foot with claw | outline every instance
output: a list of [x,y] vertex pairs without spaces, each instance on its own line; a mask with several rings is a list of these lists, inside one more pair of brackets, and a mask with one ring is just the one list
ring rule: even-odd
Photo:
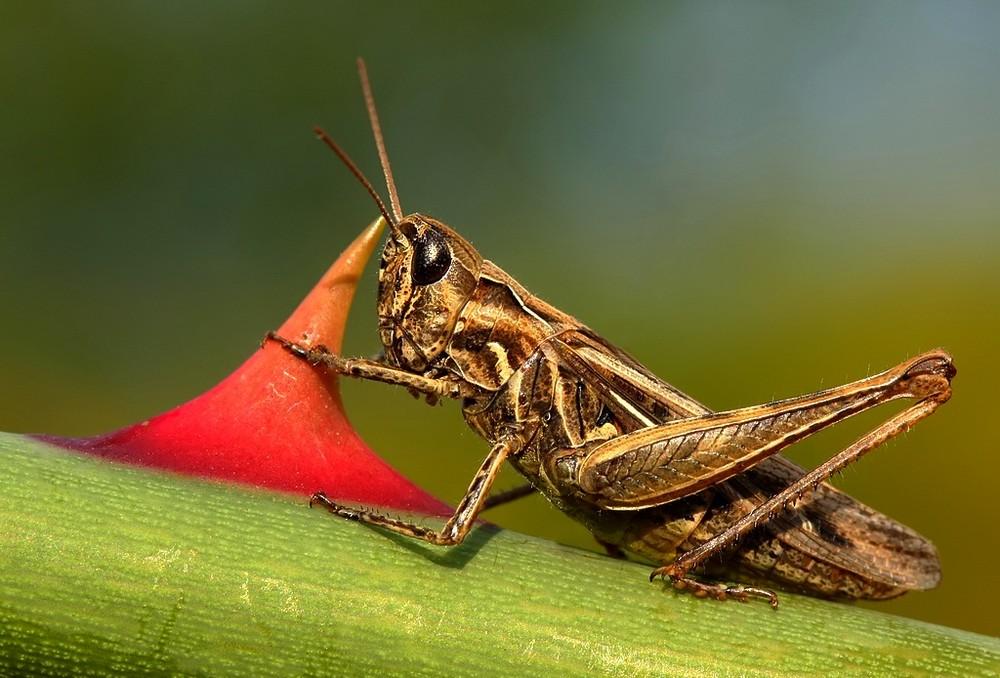
[[350,520],[359,520],[358,512],[347,507],[337,504],[331,500],[321,491],[313,494],[310,499],[309,506],[311,508],[315,505],[321,505],[334,514]]
[[778,606],[778,597],[773,591],[756,587],[740,585],[731,585],[703,582],[675,573],[674,568],[669,565],[654,569],[650,575],[650,582],[654,581],[656,577],[661,577],[665,580],[669,580],[675,589],[689,591],[695,596],[701,598],[712,598],[718,600],[734,599],[740,602],[748,602],[753,597],[767,600],[770,606],[776,610]]
[[335,370],[337,366],[334,361],[343,361],[333,355],[326,346],[319,344],[313,347],[308,347],[285,338],[272,331],[267,333],[261,343],[262,346],[269,341],[273,341],[290,353],[314,365],[327,364]]

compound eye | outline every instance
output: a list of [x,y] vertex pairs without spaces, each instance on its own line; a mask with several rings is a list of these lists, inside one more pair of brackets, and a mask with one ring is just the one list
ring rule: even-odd
[[443,235],[432,229],[428,229],[414,241],[414,252],[411,276],[413,282],[419,285],[426,285],[434,283],[444,277],[450,267],[452,256],[446,240]]

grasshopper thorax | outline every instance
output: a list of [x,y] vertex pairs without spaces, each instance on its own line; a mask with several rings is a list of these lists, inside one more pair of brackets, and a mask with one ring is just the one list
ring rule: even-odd
[[414,213],[392,226],[379,264],[378,316],[380,337],[388,360],[401,368],[417,372],[425,371],[446,348],[462,310],[476,288],[483,259],[470,243],[439,221]]

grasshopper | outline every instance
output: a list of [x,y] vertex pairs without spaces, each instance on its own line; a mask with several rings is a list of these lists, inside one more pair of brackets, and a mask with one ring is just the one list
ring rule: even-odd
[[[612,555],[630,555],[660,565],[650,573],[700,597],[741,600],[763,598],[776,608],[778,597],[764,584],[821,597],[884,599],[937,585],[941,573],[935,547],[922,536],[832,487],[827,478],[871,450],[912,427],[949,399],[955,370],[951,356],[941,349],[918,355],[882,373],[838,387],[762,405],[716,413],[659,378],[640,363],[571,316],[537,298],[443,222],[417,213],[404,216],[397,194],[364,61],[357,68],[390,200],[390,209],[348,155],[319,127],[316,132],[370,194],[390,229],[378,273],[378,331],[384,351],[380,359],[345,359],[320,346],[307,346],[273,334],[267,336],[299,358],[339,374],[401,386],[433,403],[443,398],[460,399],[465,422],[492,446],[451,518],[438,530],[337,503],[319,491],[311,499],[336,515],[439,545],[460,545],[483,509],[538,491],[563,512],[584,524]],[[903,397],[914,402],[808,473],[779,454],[784,448],[852,415]],[[488,498],[503,463],[509,463],[528,480],[528,485]]]

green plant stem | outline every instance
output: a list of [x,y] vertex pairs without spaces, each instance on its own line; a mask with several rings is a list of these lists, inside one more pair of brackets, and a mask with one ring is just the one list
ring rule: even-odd
[[758,675],[946,673],[958,675],[995,675],[1000,669],[1000,640],[839,604],[785,594],[777,612],[764,605],[698,600],[647,582],[648,568],[490,527],[479,527],[461,548],[439,549],[336,519],[294,497],[193,480],[71,454],[21,436],[0,433],[0,675],[176,673],[215,675],[516,675],[520,676],[619,675]]

